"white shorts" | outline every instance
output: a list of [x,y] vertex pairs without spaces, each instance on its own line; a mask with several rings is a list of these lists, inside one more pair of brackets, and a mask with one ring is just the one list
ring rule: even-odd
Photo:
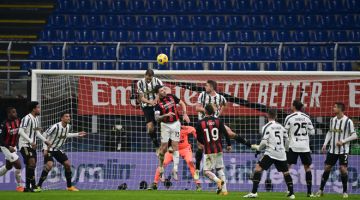
[[205,154],[204,159],[204,166],[203,170],[212,170],[222,168],[224,168],[223,155],[222,151],[221,153],[209,154]]
[[11,163],[14,162],[19,159],[18,155],[17,155],[16,151],[12,153],[5,147],[1,147],[0,146],[1,150],[5,156],[5,159],[11,162]]
[[180,133],[181,125],[179,121],[178,121],[171,123],[167,123],[161,122],[161,143],[167,143],[169,140],[170,138],[172,141],[179,142],[180,140]]

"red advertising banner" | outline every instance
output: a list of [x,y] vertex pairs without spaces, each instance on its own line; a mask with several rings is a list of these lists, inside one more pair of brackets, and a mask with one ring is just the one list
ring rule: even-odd
[[[250,102],[286,110],[290,109],[292,100],[301,98],[305,106],[305,111],[313,116],[333,116],[332,109],[335,102],[344,102],[347,108],[345,113],[349,116],[360,116],[360,79],[341,79],[338,77],[322,77],[319,79],[312,77],[305,79],[292,80],[293,77],[277,77],[266,75],[268,76],[257,76],[253,79],[246,77],[241,80],[229,79],[223,76],[220,80],[215,77],[194,76],[192,80],[205,80],[208,78],[213,78],[218,81],[218,91],[246,100]],[[140,107],[133,105],[130,99],[132,91],[137,91],[132,89],[134,79],[126,79],[106,77],[81,76],[78,85],[78,113],[81,115],[138,115],[142,114]],[[165,85],[171,88],[173,93],[183,100],[188,106],[188,110],[190,114],[196,114],[195,107],[199,92],[193,91],[175,86],[173,82],[164,81]],[[258,116],[264,114],[254,109],[239,105],[229,102],[223,115],[238,116]],[[179,77],[185,82],[190,81],[191,77],[178,76],[175,80],[179,81]],[[203,83],[197,83],[199,87],[204,86],[205,82]]]

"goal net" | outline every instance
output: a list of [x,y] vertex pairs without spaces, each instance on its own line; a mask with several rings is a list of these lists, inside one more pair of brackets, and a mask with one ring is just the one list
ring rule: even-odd
[[[41,123],[44,130],[59,121],[60,113],[65,110],[71,112],[73,132],[82,131],[89,133],[86,137],[69,139],[63,149],[72,163],[73,183],[81,189],[117,189],[119,185],[126,183],[128,189],[140,189],[141,181],[149,186],[153,182],[158,161],[151,141],[146,132],[145,120],[141,108],[136,102],[136,82],[144,76],[144,71],[56,71],[34,70],[32,76],[32,99],[41,102]],[[221,117],[232,130],[254,143],[260,143],[261,128],[266,122],[264,111],[270,107],[278,109],[278,120],[281,124],[290,112],[291,101],[299,98],[305,105],[304,112],[310,115],[316,129],[316,134],[311,136],[313,183],[313,191],[318,190],[324,165],[325,155],[320,152],[329,124],[329,119],[333,116],[332,107],[335,102],[344,102],[347,108],[345,112],[354,122],[357,128],[360,115],[360,77],[358,73],[306,72],[270,72],[170,71],[155,71],[155,76],[161,79],[172,92],[186,103],[192,126],[197,122],[197,114],[195,108],[199,92],[203,91],[206,80],[216,80],[218,84],[218,93],[223,94],[229,103]],[[250,191],[252,184],[250,178],[257,160],[253,151],[233,141],[233,152],[224,154],[225,171],[229,191]],[[179,181],[170,180],[167,185],[159,182],[159,190],[195,190],[195,184],[186,163],[180,157]],[[359,193],[360,147],[356,140],[352,145],[349,160],[349,193]],[[281,174],[273,167],[263,173],[259,191],[286,191],[286,185]],[[56,163],[44,184],[45,189],[61,189],[66,187],[63,168],[59,163]],[[291,170],[296,192],[306,192],[305,173],[299,162]],[[325,188],[326,192],[342,192],[342,187],[337,165],[333,170]],[[216,186],[201,174],[201,182],[204,190],[214,190]],[[42,169],[43,156],[38,153],[37,181]],[[197,148],[195,138],[189,137],[194,154]],[[165,170],[166,177],[170,176],[172,167],[171,163]],[[156,132],[159,138],[159,127]]]

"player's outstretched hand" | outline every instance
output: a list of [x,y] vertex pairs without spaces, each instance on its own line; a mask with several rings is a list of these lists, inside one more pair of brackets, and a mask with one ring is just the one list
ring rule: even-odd
[[87,133],[83,131],[82,131],[80,132],[79,133],[79,137],[83,137],[87,135]]
[[338,146],[342,146],[343,144],[343,142],[341,141],[339,141],[335,144]]
[[323,145],[321,150],[323,154],[325,154],[327,150],[326,145]]
[[226,148],[227,152],[231,152],[232,150],[232,146],[227,146]]
[[183,120],[185,120],[188,124],[190,121],[189,116],[186,114],[183,115]]

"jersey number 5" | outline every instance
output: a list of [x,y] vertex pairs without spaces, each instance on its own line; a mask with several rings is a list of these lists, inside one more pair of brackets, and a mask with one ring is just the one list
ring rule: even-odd
[[[213,142],[214,141],[217,141],[219,138],[219,132],[218,128],[212,128],[211,133],[211,134],[210,136],[209,129],[207,129],[207,128],[203,130],[206,132],[207,140],[209,143],[212,137]],[[210,137],[211,135],[211,138]]]

